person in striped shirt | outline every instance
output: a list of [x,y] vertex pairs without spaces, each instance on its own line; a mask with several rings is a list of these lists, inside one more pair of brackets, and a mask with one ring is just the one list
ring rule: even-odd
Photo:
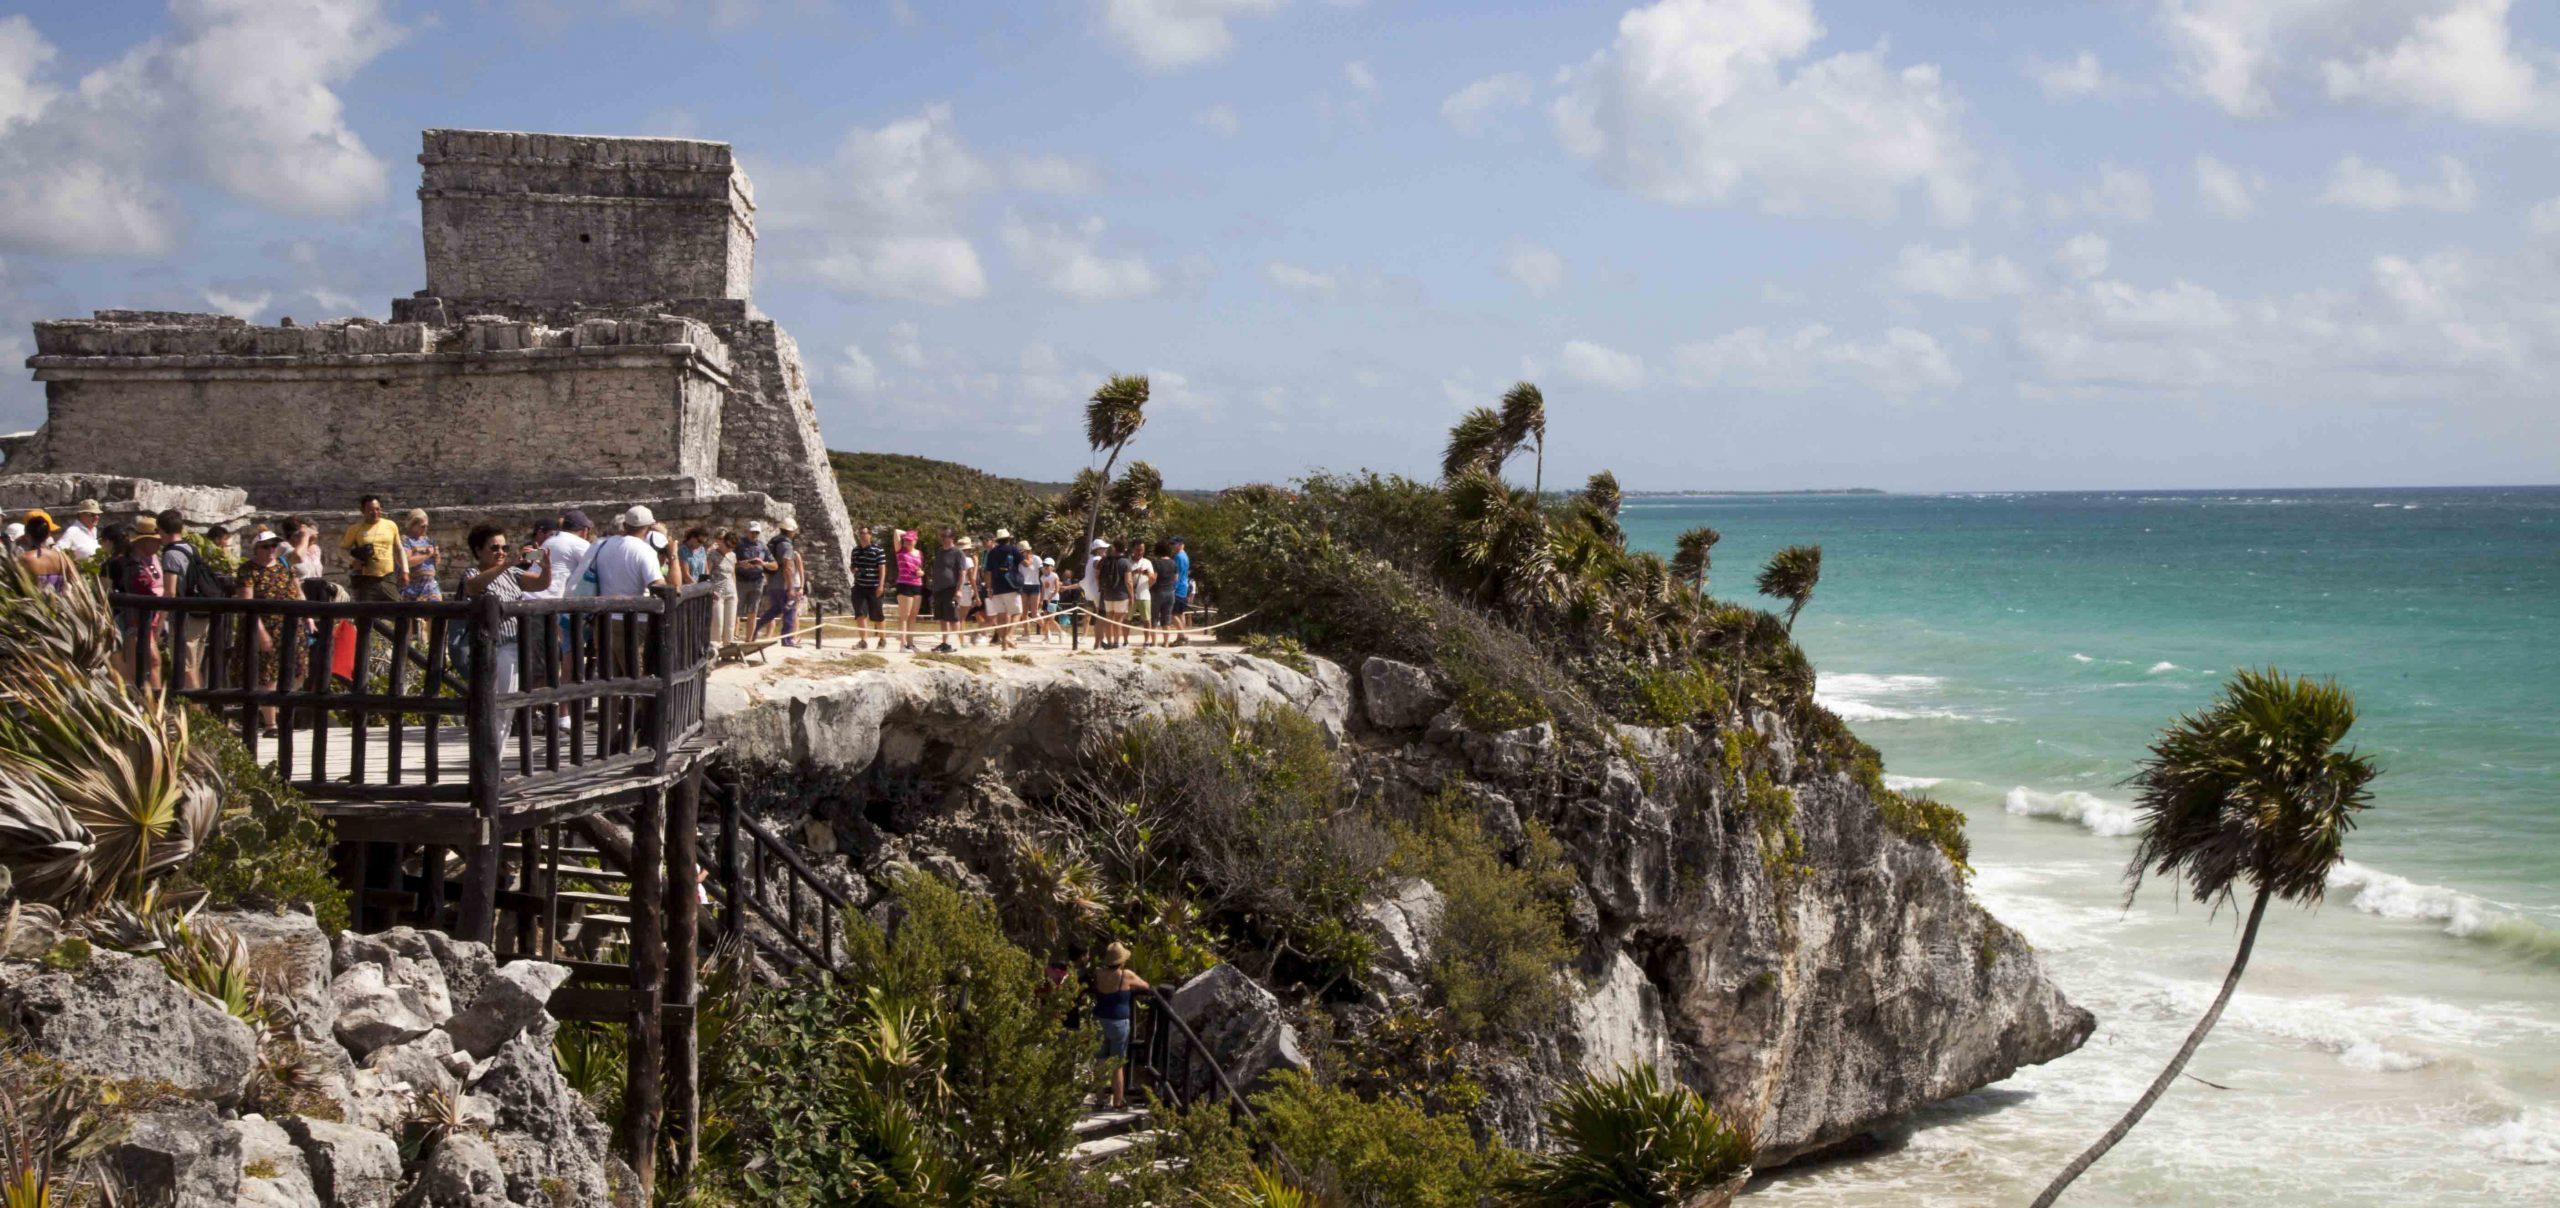
[[890,556],[886,548],[876,542],[871,528],[862,525],[857,531],[855,545],[849,556],[853,616],[856,636],[855,648],[860,649],[876,641],[877,648],[886,649],[887,643],[883,599]]

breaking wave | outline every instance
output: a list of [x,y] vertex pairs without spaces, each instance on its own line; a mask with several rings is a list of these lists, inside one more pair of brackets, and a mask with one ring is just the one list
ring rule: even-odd
[[2139,815],[2131,805],[2106,799],[2081,790],[2043,791],[2017,786],[2009,790],[2004,799],[2004,810],[2014,815],[2055,819],[2077,823],[2093,833],[2104,836],[2128,836],[2139,830]]
[[2358,911],[2386,919],[2437,924],[2445,934],[2506,949],[2537,960],[2560,963],[2560,933],[2486,900],[2449,887],[2426,885],[2352,861],[2341,861],[2328,878],[2328,891]]

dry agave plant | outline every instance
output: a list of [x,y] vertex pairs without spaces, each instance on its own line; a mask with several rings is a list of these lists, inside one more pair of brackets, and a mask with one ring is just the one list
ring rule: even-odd
[[9,663],[30,662],[69,668],[83,674],[107,674],[121,640],[103,585],[90,576],[73,576],[63,592],[45,589],[24,566],[13,559],[0,566],[0,669]]

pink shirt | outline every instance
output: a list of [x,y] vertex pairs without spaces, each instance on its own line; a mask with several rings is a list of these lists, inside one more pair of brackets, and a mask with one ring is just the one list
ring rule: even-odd
[[913,549],[902,549],[897,554],[897,583],[902,586],[922,586],[924,558],[921,552]]

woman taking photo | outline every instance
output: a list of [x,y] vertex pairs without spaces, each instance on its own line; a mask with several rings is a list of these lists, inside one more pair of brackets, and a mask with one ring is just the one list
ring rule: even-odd
[[[459,597],[471,601],[483,595],[495,596],[503,602],[513,602],[549,587],[553,573],[550,550],[527,545],[520,556],[510,548],[505,531],[500,526],[483,524],[472,530],[467,539],[473,567],[460,583]],[[501,620],[496,637],[497,646],[493,681],[497,695],[505,695],[517,691],[520,665],[518,617],[508,616]],[[503,750],[515,720],[511,713],[502,724],[498,744]]]

